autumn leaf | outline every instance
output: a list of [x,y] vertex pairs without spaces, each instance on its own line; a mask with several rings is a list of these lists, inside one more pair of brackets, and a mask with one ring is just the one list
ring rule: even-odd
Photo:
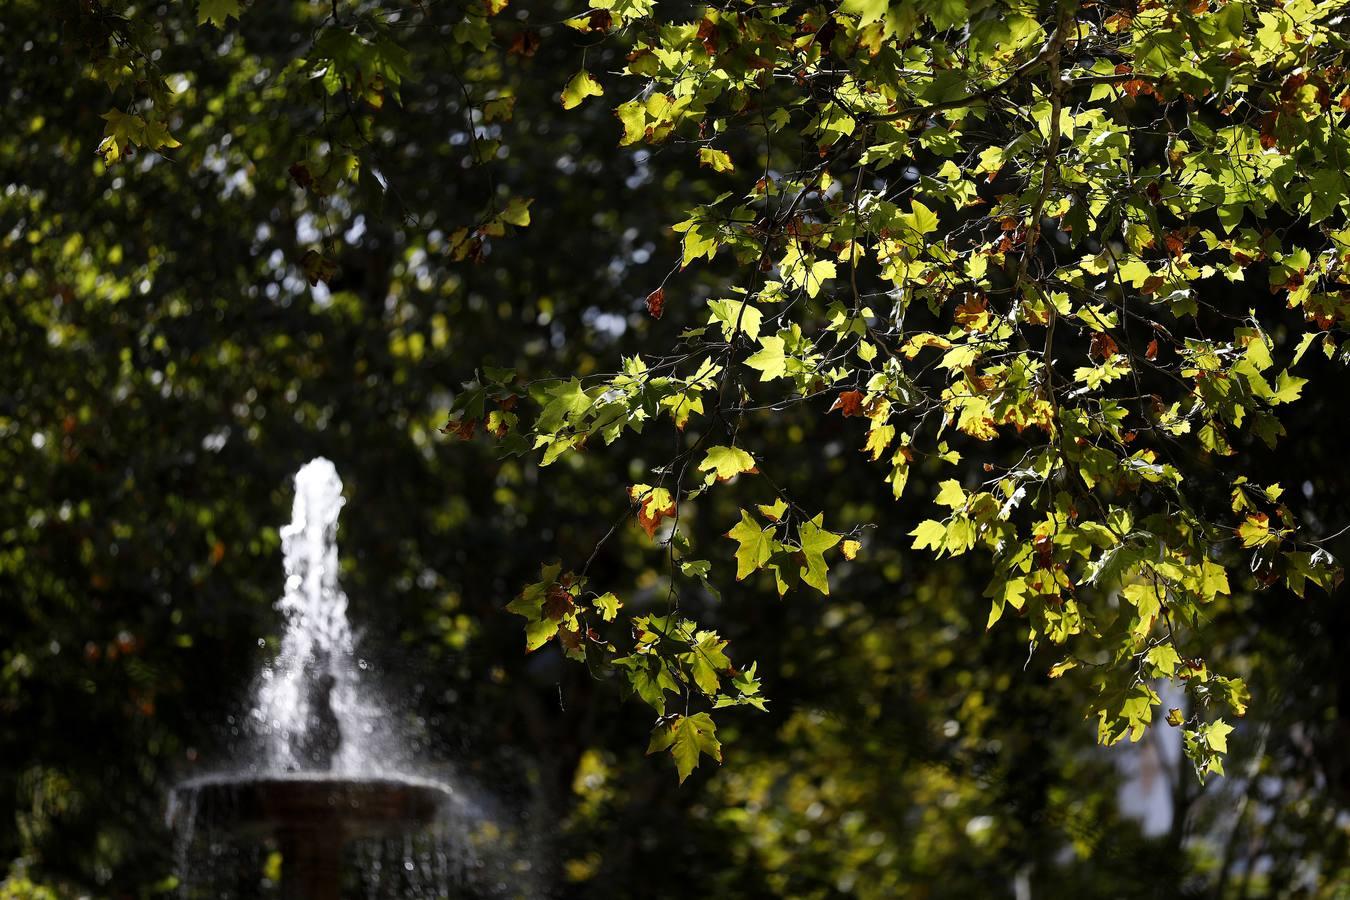
[[863,406],[864,394],[857,390],[848,390],[840,393],[829,411],[840,410],[844,417],[860,417],[864,415]]
[[1239,526],[1237,531],[1244,547],[1251,548],[1266,544],[1274,539],[1269,524],[1269,517],[1264,513],[1259,512],[1248,516]]
[[1103,361],[1111,359],[1118,351],[1118,346],[1114,339],[1104,332],[1094,332],[1091,338],[1089,350],[1089,355],[1094,358]]
[[646,305],[649,315],[653,318],[660,319],[664,311],[665,297],[663,288],[657,288],[648,295],[646,299]]
[[528,58],[534,56],[543,41],[537,32],[531,29],[523,29],[515,34],[507,50],[509,54]]
[[546,591],[544,600],[541,606],[541,613],[543,617],[554,621],[560,621],[572,613],[575,607],[574,600],[569,590],[560,584],[549,585]]
[[629,497],[639,505],[638,516],[639,523],[649,538],[653,538],[663,518],[675,516],[676,508],[676,501],[668,489],[658,487],[654,488],[645,484],[639,484],[629,487]]
[[983,331],[987,326],[990,320],[988,309],[988,299],[982,295],[975,295],[956,307],[954,314],[955,322],[968,331]]

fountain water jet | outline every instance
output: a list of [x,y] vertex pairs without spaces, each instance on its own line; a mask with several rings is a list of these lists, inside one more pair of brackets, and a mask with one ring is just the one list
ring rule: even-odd
[[[279,656],[263,673],[250,719],[261,739],[261,764],[245,772],[198,777],[179,784],[170,797],[169,820],[179,833],[180,869],[190,868],[186,858],[195,841],[204,842],[217,854],[221,835],[244,841],[274,841],[281,855],[281,895],[292,900],[336,900],[342,893],[342,864],[349,845],[383,841],[405,846],[403,868],[415,872],[414,838],[422,845],[421,855],[443,874],[453,861],[466,864],[452,819],[465,809],[447,783],[389,771],[390,748],[374,746],[376,737],[389,731],[380,727],[378,708],[364,698],[344,594],[338,581],[337,522],[343,503],[342,484],[331,461],[318,457],[297,472],[292,522],[281,531],[286,575],[285,593],[277,605],[287,620]],[[445,876],[428,873],[422,883],[429,895],[445,896],[450,888]],[[406,877],[393,889],[408,892]],[[200,833],[203,823],[210,834],[205,840]]]

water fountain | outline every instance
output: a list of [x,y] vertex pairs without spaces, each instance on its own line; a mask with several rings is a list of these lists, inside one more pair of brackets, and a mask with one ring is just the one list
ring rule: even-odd
[[[231,866],[249,846],[263,870],[271,864],[281,897],[291,900],[336,900],[356,880],[366,896],[450,896],[455,875],[469,864],[463,839],[467,805],[446,782],[397,772],[398,759],[379,707],[371,702],[361,680],[365,664],[356,659],[345,597],[338,580],[337,521],[343,503],[342,484],[331,461],[318,457],[297,472],[292,520],[281,532],[286,576],[285,594],[278,604],[287,626],[277,659],[263,672],[249,718],[258,739],[254,763],[241,771],[195,777],[176,786],[170,798],[169,822],[177,832],[185,896],[221,896],[220,873],[210,863],[226,845],[234,848]],[[343,874],[344,861],[355,855],[362,872]],[[193,868],[207,871],[194,880]]]

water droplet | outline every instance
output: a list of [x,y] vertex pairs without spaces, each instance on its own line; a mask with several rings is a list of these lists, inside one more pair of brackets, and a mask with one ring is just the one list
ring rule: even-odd
[[411,872],[414,868],[414,862],[410,859],[405,859],[404,863],[404,867],[406,871]]

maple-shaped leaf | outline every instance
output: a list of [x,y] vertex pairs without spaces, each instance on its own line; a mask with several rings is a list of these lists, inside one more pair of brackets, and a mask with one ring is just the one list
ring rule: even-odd
[[1307,384],[1308,379],[1290,375],[1287,369],[1279,374],[1274,392],[1269,399],[1270,403],[1277,404],[1292,402],[1300,397],[1303,386]]
[[748,367],[760,371],[760,382],[769,381],[786,376],[786,361],[785,342],[783,338],[774,336],[760,337],[761,350],[745,359],[744,363]]
[[1242,541],[1242,545],[1247,548],[1252,548],[1268,543],[1274,539],[1269,524],[1269,517],[1264,513],[1256,513],[1248,516],[1239,526],[1237,532]]
[[966,504],[967,496],[959,482],[953,479],[949,479],[942,482],[939,486],[939,492],[935,500],[937,504],[954,509],[962,507]]
[[864,415],[863,406],[864,394],[858,390],[848,390],[840,393],[829,411],[839,410],[844,417],[860,417]]
[[547,618],[526,623],[526,652],[531,653],[540,648],[557,634],[560,622]]
[[830,592],[827,576],[828,568],[823,555],[825,551],[831,549],[843,539],[841,535],[823,529],[823,514],[819,514],[812,519],[801,524],[799,532],[800,545],[805,565],[801,577],[804,582],[828,596]]
[[741,510],[741,521],[725,535],[736,541],[739,545],[735,555],[737,562],[737,581],[741,580],[768,562],[776,543],[774,539],[775,531],[773,527],[765,528],[760,526],[748,512]]
[[988,299],[982,295],[974,295],[955,308],[954,315],[955,322],[967,331],[982,331],[986,329],[990,320],[990,315],[988,311]]
[[629,496],[634,502],[639,504],[638,515],[639,523],[649,538],[653,538],[663,518],[675,516],[676,502],[668,489],[638,483],[629,488]]
[[734,165],[729,155],[724,151],[706,147],[699,149],[699,159],[700,165],[710,168],[717,172],[730,172],[734,170]]
[[694,648],[689,653],[681,655],[681,659],[689,666],[690,673],[695,683],[704,694],[711,697],[717,694],[720,687],[722,675],[732,671],[731,662],[725,654],[726,642],[714,631],[700,631],[695,636]]
[[756,462],[751,454],[739,448],[723,446],[715,446],[710,448],[699,466],[700,471],[711,472],[718,481],[726,481],[742,473],[757,473]]
[[618,611],[623,605],[622,601],[612,592],[608,592],[593,599],[592,604],[599,613],[604,621],[609,622],[613,621],[617,616]]
[[935,520],[925,520],[909,533],[915,540],[912,545],[912,549],[923,549],[930,548],[939,552],[944,546],[947,530],[944,524]]
[[105,135],[96,152],[109,166],[120,158],[131,154],[136,146],[145,146],[148,142],[146,134],[146,122],[141,116],[125,113],[116,109],[111,109],[100,117],[106,121]]
[[665,696],[667,692],[680,693],[680,686],[671,675],[665,660],[654,653],[640,653],[614,659],[614,666],[627,672],[630,688],[660,716],[665,716]]
[[310,285],[315,286],[321,281],[328,283],[337,274],[337,263],[317,250],[311,249],[306,251],[301,260],[301,267]]
[[543,617],[555,621],[559,621],[571,614],[575,607],[575,602],[569,590],[561,584],[553,584],[546,589],[545,596],[541,606],[541,613]]
[[1118,351],[1118,345],[1110,335],[1102,332],[1094,332],[1090,340],[1089,353],[1090,357],[1104,361],[1114,357]]
[[691,716],[681,716],[654,729],[647,751],[648,755],[669,749],[674,759],[681,785],[697,766],[701,755],[707,755],[720,763],[722,759],[720,743],[716,737],[716,726],[709,713],[698,713]]

